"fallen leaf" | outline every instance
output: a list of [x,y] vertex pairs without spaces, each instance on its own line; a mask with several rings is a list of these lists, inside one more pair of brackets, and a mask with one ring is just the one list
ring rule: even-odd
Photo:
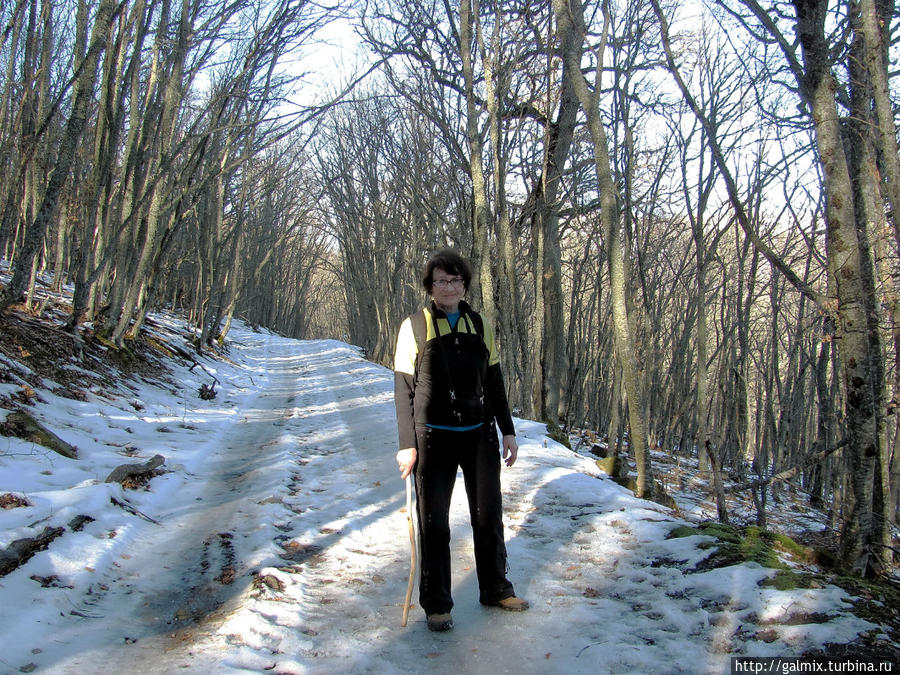
[[758,632],[754,635],[755,639],[760,640],[767,643],[771,643],[779,639],[778,633],[773,629],[767,629]]

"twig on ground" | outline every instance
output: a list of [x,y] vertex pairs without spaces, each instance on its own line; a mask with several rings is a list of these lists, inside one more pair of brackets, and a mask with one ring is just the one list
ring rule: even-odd
[[599,642],[595,642],[589,644],[582,648],[576,656],[575,658],[579,658],[583,652],[590,648],[591,647],[599,645],[605,643]]
[[122,500],[120,500],[115,497],[111,497],[110,500],[113,504],[137,516],[157,525],[161,525],[160,522],[145,514],[130,504]]
[[203,371],[213,379],[216,384],[220,384],[219,380],[211,373],[200,363],[196,361],[194,361],[193,365],[189,368],[189,372],[192,372],[194,368],[199,366]]

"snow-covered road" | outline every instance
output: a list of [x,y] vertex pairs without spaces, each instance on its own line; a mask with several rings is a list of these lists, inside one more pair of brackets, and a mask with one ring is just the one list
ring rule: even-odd
[[[797,655],[826,641],[845,642],[873,626],[843,612],[843,592],[834,587],[784,592],[756,585],[774,572],[750,563],[696,574],[687,569],[710,552],[697,548],[707,537],[665,538],[679,521],[664,507],[640,500],[602,475],[592,462],[546,439],[543,425],[517,419],[520,459],[502,474],[511,580],[533,608],[522,615],[479,606],[465,497],[460,477],[452,508],[455,628],[447,633],[429,633],[420,609],[412,609],[408,628],[399,627],[409,563],[404,487],[393,460],[396,434],[390,371],[364,360],[356,349],[335,341],[301,342],[235,328],[231,367],[220,367],[220,397],[207,405],[183,393],[197,384],[184,375],[179,403],[166,403],[145,384],[140,394],[147,407],[128,423],[129,437],[144,439],[146,455],[162,451],[171,472],[154,480],[148,493],[125,492],[130,501],[159,525],[105,506],[81,538],[67,534],[69,549],[50,550],[0,580],[0,621],[13,627],[5,634],[0,666],[44,672],[504,673],[725,673],[731,655]],[[53,568],[61,583],[42,589],[28,577]],[[78,559],[75,544],[105,539]],[[112,431],[127,423],[110,412],[103,416]],[[86,415],[86,408],[72,404],[57,414]],[[78,485],[96,491],[113,489],[95,480]],[[87,434],[103,438],[99,424]],[[128,523],[113,528],[112,517]]]

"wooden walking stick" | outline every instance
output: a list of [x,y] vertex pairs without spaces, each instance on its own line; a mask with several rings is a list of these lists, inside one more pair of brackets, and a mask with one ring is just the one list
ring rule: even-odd
[[417,564],[417,545],[413,518],[412,503],[413,481],[412,474],[406,475],[406,493],[407,515],[410,543],[410,554],[411,558],[408,584],[403,609],[401,625],[403,628],[407,626],[408,617],[413,589],[415,581],[415,576]]

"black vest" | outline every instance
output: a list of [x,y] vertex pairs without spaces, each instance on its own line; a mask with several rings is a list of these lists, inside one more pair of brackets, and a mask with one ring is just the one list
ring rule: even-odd
[[[489,364],[489,353],[482,336],[483,328],[482,319],[464,303],[460,303],[460,316],[455,327],[442,336],[438,330],[439,319],[446,321],[446,315],[433,304],[430,309],[435,337],[420,342],[417,335],[418,349],[415,378],[414,412],[416,427],[427,424],[445,426],[470,426],[482,423],[493,418],[484,394],[484,385]],[[415,334],[417,317],[413,315],[412,320]]]

